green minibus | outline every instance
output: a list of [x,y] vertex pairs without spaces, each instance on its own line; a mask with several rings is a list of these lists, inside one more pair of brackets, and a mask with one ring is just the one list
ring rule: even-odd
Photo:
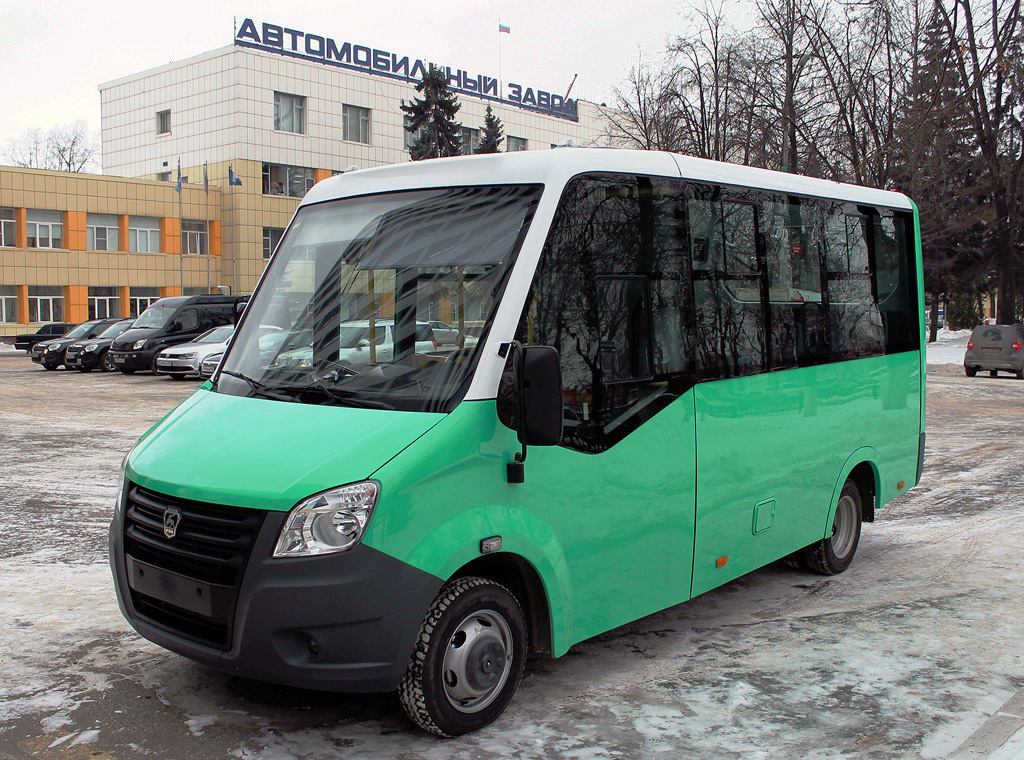
[[242,316],[231,345],[213,377],[144,435],[124,459],[122,485],[110,531],[110,560],[122,614],[141,635],[165,648],[241,677],[304,688],[354,693],[397,690],[410,719],[429,732],[449,737],[475,730],[497,718],[513,698],[529,651],[560,657],[577,642],[682,602],[780,559],[826,575],[844,571],[855,555],[863,522],[920,480],[924,447],[925,366],[922,345],[922,275],[916,207],[902,194],[656,152],[560,147],[556,150],[432,160],[351,172],[320,182],[305,196]]

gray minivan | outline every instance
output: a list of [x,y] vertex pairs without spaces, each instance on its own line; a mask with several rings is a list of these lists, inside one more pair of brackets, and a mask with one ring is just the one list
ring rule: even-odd
[[1018,379],[1024,379],[1024,325],[991,325],[983,324],[974,328],[965,353],[964,362],[965,374],[973,378],[979,370],[988,370],[991,376],[995,377],[1001,371],[1014,373]]

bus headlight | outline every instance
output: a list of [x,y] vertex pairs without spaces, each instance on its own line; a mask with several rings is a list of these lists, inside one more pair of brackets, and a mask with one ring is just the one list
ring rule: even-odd
[[378,485],[372,480],[325,491],[310,497],[301,502],[289,513],[274,551],[273,557],[298,557],[332,553],[344,551],[358,544],[372,515],[378,495]]

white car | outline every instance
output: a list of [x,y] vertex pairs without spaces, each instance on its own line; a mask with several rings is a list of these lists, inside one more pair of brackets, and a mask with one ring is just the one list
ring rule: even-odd
[[[394,320],[376,320],[374,329],[375,339],[372,353],[370,342],[370,322],[364,321],[345,322],[340,325],[338,361],[355,364],[380,364],[394,361]],[[272,363],[276,366],[292,366],[307,367],[312,365],[313,347],[308,346],[280,353]],[[417,321],[416,326],[415,354],[429,354],[439,351],[438,342],[427,323]]]
[[234,325],[226,325],[213,328],[197,337],[194,341],[173,346],[161,351],[156,360],[156,374],[166,375],[175,379],[182,379],[190,375],[199,375],[201,361],[213,353],[223,353],[234,332]]

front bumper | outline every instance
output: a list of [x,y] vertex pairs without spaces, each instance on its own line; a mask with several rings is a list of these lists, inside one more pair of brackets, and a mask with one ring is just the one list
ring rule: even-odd
[[196,374],[199,372],[197,359],[186,359],[171,357],[161,356],[156,357],[157,374]]
[[109,356],[113,364],[119,369],[144,370],[148,370],[152,369],[153,358],[156,352],[143,350],[137,351],[122,351],[109,350]]
[[65,365],[75,369],[95,369],[100,367],[100,357],[99,352],[87,352],[83,351],[76,353],[68,351],[65,356]]
[[[109,556],[120,608],[128,622],[145,638],[174,652],[218,668],[231,675],[302,688],[344,692],[373,692],[394,690],[405,673],[422,619],[443,582],[438,578],[362,544],[346,553],[298,559],[271,559],[272,552],[287,513],[267,512],[253,542],[230,614],[230,644],[226,650],[204,644],[164,623],[159,623],[139,612],[135,603],[141,595],[172,614],[180,608],[192,616],[228,592],[180,574],[139,562],[125,552],[123,508],[110,525]],[[140,576],[129,582],[129,572]]]

